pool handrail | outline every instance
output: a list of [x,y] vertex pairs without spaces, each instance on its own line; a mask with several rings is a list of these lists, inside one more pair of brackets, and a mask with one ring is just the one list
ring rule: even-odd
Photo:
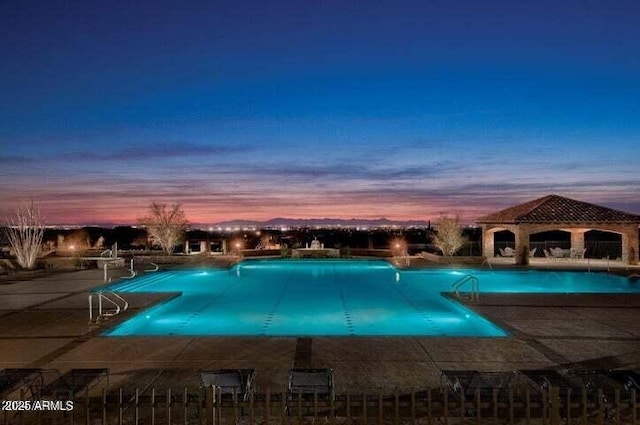
[[[103,291],[95,293],[98,297],[98,312],[94,320],[93,309],[93,297],[94,293],[90,294],[88,298],[89,304],[89,315],[90,323],[97,322],[104,318],[107,318],[115,316],[128,309],[129,304],[123,297],[112,291]],[[115,306],[115,310],[107,311],[103,312],[103,299],[107,301]],[[122,301],[122,306],[107,295],[105,293],[109,294],[119,301]]]
[[479,279],[474,275],[469,274],[464,276],[453,283],[452,282],[451,289],[454,293],[455,291],[456,296],[460,297],[460,289],[465,283],[470,282],[471,284],[471,299],[479,300]]

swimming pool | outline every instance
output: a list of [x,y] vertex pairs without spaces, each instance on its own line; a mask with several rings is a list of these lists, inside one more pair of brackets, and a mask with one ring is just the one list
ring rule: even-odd
[[255,336],[463,336],[502,337],[508,335],[502,329],[453,300],[443,296],[442,292],[450,292],[452,283],[468,274],[478,276],[480,292],[543,293],[617,293],[640,292],[640,286],[625,278],[611,275],[564,272],[452,270],[437,269],[401,271],[384,261],[370,260],[254,260],[241,263],[230,269],[185,270],[156,273],[114,285],[108,288],[117,292],[182,292],[180,296],[144,311],[103,333],[108,336],[156,335],[196,336],[200,335]]

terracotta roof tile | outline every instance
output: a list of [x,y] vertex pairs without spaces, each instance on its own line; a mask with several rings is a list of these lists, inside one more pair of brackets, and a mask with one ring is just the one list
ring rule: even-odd
[[588,203],[556,195],[549,195],[487,215],[477,220],[478,223],[640,223],[640,216]]

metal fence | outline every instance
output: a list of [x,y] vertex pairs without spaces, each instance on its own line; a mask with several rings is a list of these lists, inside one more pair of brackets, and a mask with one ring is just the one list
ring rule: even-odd
[[[471,242],[467,242],[456,252],[456,256],[482,256],[482,243],[473,241]],[[433,244],[408,244],[408,250],[410,254],[415,254],[420,252],[425,251],[436,254],[440,254],[441,251]]]
[[346,393],[333,397],[322,397],[317,394],[312,395],[292,394],[286,391],[253,393],[244,401],[234,394],[222,394],[212,388],[190,389],[184,388],[178,391],[149,389],[126,394],[121,390],[94,395],[88,394],[73,400],[73,411],[33,411],[4,409],[0,414],[0,424],[84,424],[88,425],[145,424],[223,425],[242,424],[301,424],[305,423],[402,425],[433,424],[619,424],[637,425],[638,404],[635,390],[617,390],[607,393],[602,390],[562,389],[552,387],[549,391],[514,390],[494,389],[465,396],[465,392],[456,393],[444,388],[391,394],[375,393]]
[[[620,242],[610,241],[590,241],[586,240],[584,246],[586,249],[585,258],[604,259],[608,258],[613,259],[621,258],[622,252],[622,247]],[[552,248],[571,249],[571,241],[564,240],[560,241],[552,241],[530,242],[529,250],[537,247],[535,257],[544,257],[544,249],[548,250]],[[503,249],[507,247],[515,248],[515,242],[495,241],[494,246],[495,251],[494,255],[499,255],[499,249]]]

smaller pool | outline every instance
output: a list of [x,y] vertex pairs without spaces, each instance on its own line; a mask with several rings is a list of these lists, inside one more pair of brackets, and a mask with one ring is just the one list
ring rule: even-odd
[[145,276],[111,286],[115,292],[182,292],[181,296],[147,310],[106,332],[108,336],[148,335],[343,336],[465,336],[498,337],[507,336],[506,331],[442,294],[451,291],[451,284],[468,274],[478,276],[480,292],[538,293],[640,293],[640,285],[621,277],[605,274],[528,271],[431,270],[401,271],[383,261],[321,260],[260,260],[241,263],[228,270],[189,270],[165,272]]

